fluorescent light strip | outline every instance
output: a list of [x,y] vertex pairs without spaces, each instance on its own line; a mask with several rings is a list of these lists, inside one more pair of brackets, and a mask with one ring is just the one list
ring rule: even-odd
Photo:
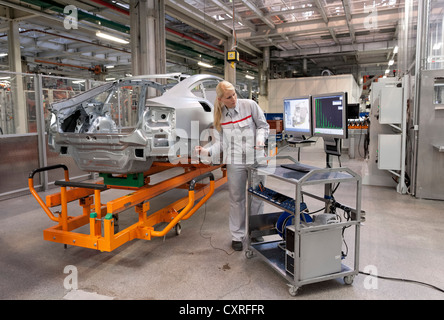
[[128,41],[123,39],[107,34],[103,33],[99,31],[96,34],[96,36],[101,38],[116,42],[123,44],[127,44],[130,42]]
[[200,61],[198,63],[199,67],[200,66],[208,68],[213,68],[213,66],[207,63]]

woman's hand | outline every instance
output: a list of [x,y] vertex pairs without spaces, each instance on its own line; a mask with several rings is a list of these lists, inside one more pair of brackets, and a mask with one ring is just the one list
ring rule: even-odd
[[257,143],[254,147],[254,149],[258,150],[266,148],[265,147],[265,146],[264,142],[260,141],[257,141]]
[[208,156],[209,152],[209,151],[201,146],[196,146],[195,149],[196,154],[201,155],[201,154],[204,155]]

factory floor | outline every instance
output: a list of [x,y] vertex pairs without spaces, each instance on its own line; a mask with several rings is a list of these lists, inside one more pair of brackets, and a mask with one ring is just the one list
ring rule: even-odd
[[[180,235],[170,232],[164,237],[151,240],[132,240],[110,253],[73,246],[68,246],[43,240],[42,231],[54,225],[31,195],[0,201],[0,299],[17,300],[107,299],[126,300],[142,299],[157,300],[318,300],[399,300],[407,299],[444,300],[444,293],[433,286],[444,289],[444,202],[420,199],[397,193],[395,188],[363,185],[361,203],[366,216],[360,231],[359,270],[367,273],[378,274],[379,278],[371,277],[363,273],[358,274],[351,285],[346,285],[342,278],[338,278],[301,286],[295,297],[289,294],[288,281],[256,255],[247,260],[245,252],[232,251],[228,222],[229,201],[227,188],[224,184],[190,220],[182,221],[182,231]],[[319,166],[325,165],[325,155],[319,142],[314,146],[303,149],[301,154],[302,162]],[[356,184],[341,183],[334,195],[336,200],[345,204],[354,204]],[[341,157],[342,165],[362,174],[367,164],[363,158],[350,159],[346,154]],[[164,203],[169,204],[178,194],[174,192],[166,194],[151,201],[151,206],[161,208]],[[282,182],[268,179],[267,186],[283,193],[288,191]],[[353,231],[348,229],[345,233],[348,248],[352,253],[354,249]],[[287,148],[279,154],[297,157],[296,150]],[[133,215],[129,212],[127,216],[120,214],[120,223],[124,224]],[[115,195],[106,191],[101,201],[112,199]],[[77,275],[77,290],[71,288],[73,275]],[[353,263],[354,255],[350,253],[343,263]],[[320,204],[313,204],[312,211],[320,208]],[[267,213],[276,209],[266,206]]]

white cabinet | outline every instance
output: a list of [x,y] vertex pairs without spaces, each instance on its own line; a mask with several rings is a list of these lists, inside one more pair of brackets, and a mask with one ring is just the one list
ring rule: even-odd
[[381,96],[379,100],[379,122],[382,124],[398,124],[402,122],[403,91],[403,87],[383,87],[380,94]]
[[378,154],[378,169],[383,170],[401,170],[401,148],[402,138],[401,134],[378,134],[378,147],[379,145]]

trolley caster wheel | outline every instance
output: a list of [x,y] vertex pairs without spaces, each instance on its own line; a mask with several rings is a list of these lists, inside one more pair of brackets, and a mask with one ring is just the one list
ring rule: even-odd
[[253,251],[249,250],[246,250],[245,253],[246,258],[249,259],[253,257]]
[[176,235],[180,235],[181,233],[181,228],[182,230],[180,223],[177,223],[175,227],[175,231]]
[[289,294],[294,297],[295,296],[297,295],[298,287],[297,287],[290,285],[289,286]]
[[344,283],[348,285],[351,285],[353,282],[354,278],[355,277],[351,275],[349,276],[345,276],[343,279]]

